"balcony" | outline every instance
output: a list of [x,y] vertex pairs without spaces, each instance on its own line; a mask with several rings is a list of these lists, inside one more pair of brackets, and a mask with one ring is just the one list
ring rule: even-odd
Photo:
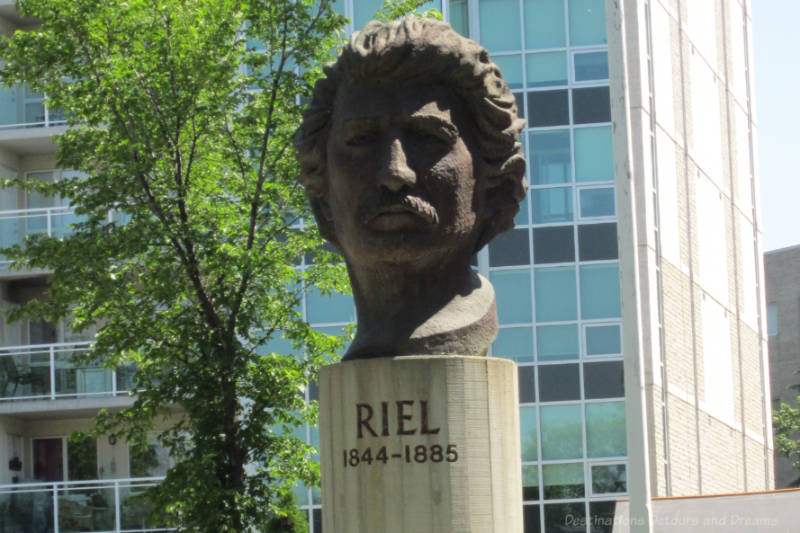
[[32,91],[26,86],[16,86],[8,88],[0,88],[0,146],[22,156],[38,154],[51,153],[55,150],[55,145],[52,141],[52,136],[61,133],[66,130],[66,122],[63,112],[49,108],[44,103],[43,95]]
[[149,507],[137,496],[147,487],[157,484],[163,477],[146,478],[16,484],[10,485],[0,485],[0,531],[4,533],[72,533],[95,532],[113,533],[135,532],[139,533],[171,531],[154,523],[149,517]]
[[89,342],[64,343],[7,347],[0,348],[0,405],[10,400],[55,400],[61,398],[85,398],[103,396],[113,396],[131,390],[133,384],[132,377],[135,371],[133,366],[120,367],[114,370],[102,366],[98,363],[80,365],[72,362],[73,357],[88,351]]
[[[73,207],[65,207],[56,207],[0,211],[0,248],[8,247],[23,243],[28,235],[43,233],[52,237],[65,237],[72,233],[71,224],[85,220],[83,216],[75,215]],[[0,255],[0,267],[9,263],[4,256]]]

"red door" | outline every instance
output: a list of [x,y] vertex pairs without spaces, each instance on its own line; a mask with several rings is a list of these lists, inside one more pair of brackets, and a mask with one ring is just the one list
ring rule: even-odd
[[33,475],[35,480],[40,481],[64,481],[63,454],[63,442],[61,438],[33,439]]

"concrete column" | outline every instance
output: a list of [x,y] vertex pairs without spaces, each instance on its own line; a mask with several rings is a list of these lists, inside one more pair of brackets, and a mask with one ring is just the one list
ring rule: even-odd
[[345,362],[325,367],[320,372],[320,421],[322,464],[323,529],[327,533],[517,533],[523,532],[517,371],[513,361],[486,357],[448,356],[407,356]]

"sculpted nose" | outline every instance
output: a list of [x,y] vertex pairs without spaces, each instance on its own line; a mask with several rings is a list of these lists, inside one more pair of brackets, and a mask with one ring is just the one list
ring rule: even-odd
[[384,162],[379,173],[378,180],[381,185],[395,192],[412,185],[416,183],[416,175],[414,171],[408,164],[405,150],[400,139],[395,138],[390,144]]

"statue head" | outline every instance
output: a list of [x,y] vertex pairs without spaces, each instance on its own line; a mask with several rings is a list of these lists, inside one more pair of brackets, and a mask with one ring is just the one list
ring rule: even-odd
[[[315,84],[312,100],[294,137],[301,169],[298,180],[305,188],[322,236],[338,247],[350,262],[348,238],[362,226],[368,226],[377,237],[373,244],[398,250],[398,259],[407,254],[406,246],[437,248],[447,242],[471,256],[498,234],[513,227],[513,219],[526,192],[525,163],[519,136],[525,121],[518,117],[515,99],[485,48],[455,32],[448,24],[437,20],[409,17],[388,23],[370,22],[361,32],[355,32],[336,61],[324,67],[324,76]],[[351,238],[352,246],[370,245],[371,237],[362,233]]]

